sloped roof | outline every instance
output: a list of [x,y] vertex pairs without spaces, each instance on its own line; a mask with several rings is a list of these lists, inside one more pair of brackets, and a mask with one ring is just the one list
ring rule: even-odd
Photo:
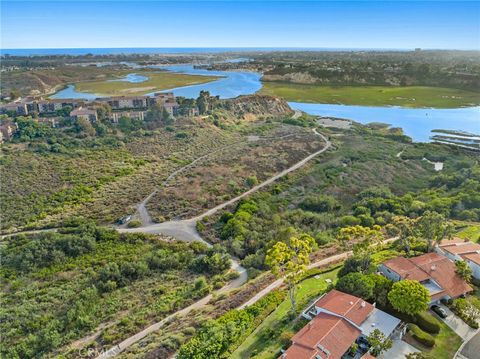
[[472,253],[480,251],[480,245],[476,243],[468,242],[462,242],[464,243],[459,243],[451,245],[447,245],[440,248],[453,254],[459,254]]
[[[454,263],[446,257],[432,252],[416,257],[410,258],[398,257],[385,262],[384,265],[396,271],[404,279],[412,279],[420,281],[422,280],[414,278],[433,279],[440,287],[444,289],[445,293],[452,297],[458,297],[459,295],[467,293],[473,290],[461,277],[456,274],[456,268]],[[410,270],[417,274],[411,276]],[[397,271],[393,267],[404,269]]]
[[416,280],[421,282],[422,281],[429,279],[429,276],[408,259],[403,257],[396,257],[383,262],[383,265],[396,272],[403,279]]
[[463,253],[462,258],[467,259],[479,265],[480,265],[480,254],[478,253],[467,253],[469,254],[464,254]]
[[411,258],[412,261],[419,266],[439,284],[452,298],[472,291],[473,289],[468,285],[466,281],[456,274],[456,267],[454,263],[447,258],[436,253],[430,253],[417,257]]
[[340,359],[343,355],[355,341],[362,332],[346,320],[327,313],[321,313],[314,318],[292,338],[293,345],[283,354],[282,358],[289,359],[308,359],[317,356],[326,359]]
[[359,325],[363,322],[374,309],[373,305],[358,297],[335,290],[331,290],[330,292],[320,298],[315,304],[315,306],[329,311],[336,314],[344,317]]
[[360,326],[374,310],[374,306],[358,297],[335,290],[332,290],[320,298],[314,305],[321,309],[320,313],[316,316],[292,338],[293,345],[280,357],[286,359],[308,359],[318,357],[325,359],[340,359],[362,332]]
[[458,237],[454,237],[453,239],[447,240],[442,241],[439,245],[439,247],[445,247],[454,245],[464,243],[468,243],[469,241]]

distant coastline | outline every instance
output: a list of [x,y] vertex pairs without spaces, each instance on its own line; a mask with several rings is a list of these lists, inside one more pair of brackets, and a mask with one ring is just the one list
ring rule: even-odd
[[53,48],[23,49],[0,49],[0,55],[26,56],[61,55],[70,55],[77,56],[90,54],[95,55],[137,54],[180,54],[203,53],[217,53],[240,52],[275,51],[340,51],[338,52],[347,51],[412,51],[415,49],[395,49],[373,48],[305,48],[283,47],[253,47],[249,48],[242,47],[238,48],[232,47],[200,47],[196,48],[192,47],[180,48],[147,47],[145,48],[125,47],[127,48]]

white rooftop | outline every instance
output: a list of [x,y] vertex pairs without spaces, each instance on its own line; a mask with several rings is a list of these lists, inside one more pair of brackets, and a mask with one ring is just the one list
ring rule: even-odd
[[378,329],[387,337],[391,334],[401,321],[401,320],[376,308],[374,309],[367,319],[362,323],[360,327],[363,335],[367,336],[376,329]]

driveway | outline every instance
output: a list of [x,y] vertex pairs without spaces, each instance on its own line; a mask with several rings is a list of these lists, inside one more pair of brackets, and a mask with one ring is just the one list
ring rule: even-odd
[[405,359],[405,355],[412,353],[419,352],[419,350],[407,343],[401,340],[397,339],[393,340],[393,344],[391,349],[386,352],[381,354],[378,358],[381,359]]
[[434,316],[443,321],[453,330],[465,341],[470,339],[476,334],[476,330],[467,325],[464,321],[457,316],[448,308],[442,304],[437,304],[441,307],[446,311],[448,316],[444,319],[439,317],[436,313],[432,312]]

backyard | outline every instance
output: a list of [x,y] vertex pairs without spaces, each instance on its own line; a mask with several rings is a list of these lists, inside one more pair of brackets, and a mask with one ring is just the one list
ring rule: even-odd
[[433,358],[438,359],[449,359],[453,358],[456,352],[462,343],[462,339],[446,324],[442,321],[439,321],[440,327],[440,333],[432,335],[435,339],[435,345],[433,348],[429,348],[421,344],[416,340],[412,338],[410,334],[407,334],[404,338],[405,341],[423,352],[430,354]]
[[[289,314],[290,304],[289,299],[285,299],[272,314],[269,315],[259,326],[237,349],[231,356],[232,359],[237,359],[251,357],[260,359],[273,358],[278,357],[279,351],[285,345],[284,341],[286,341],[299,329],[304,325],[304,320],[300,318],[292,319]],[[300,283],[296,297],[298,312],[302,311],[309,303],[327,290],[329,284],[326,280],[330,280],[334,283],[340,268],[338,266],[332,269],[328,269],[323,273],[306,279]]]

